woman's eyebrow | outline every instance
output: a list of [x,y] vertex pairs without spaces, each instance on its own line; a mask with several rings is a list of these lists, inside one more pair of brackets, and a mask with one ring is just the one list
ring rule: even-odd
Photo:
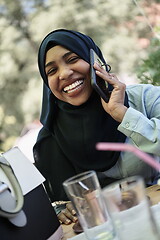
[[74,53],[70,51],[66,53],[65,53],[62,58],[65,58]]
[[[64,59],[73,53],[74,52],[68,51],[70,52],[65,53],[62,57]],[[54,64],[55,62],[56,61],[52,61],[48,62],[45,66],[46,69],[47,67]]]

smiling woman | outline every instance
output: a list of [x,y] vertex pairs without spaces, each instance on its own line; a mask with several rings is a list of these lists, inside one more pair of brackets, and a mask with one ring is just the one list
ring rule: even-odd
[[53,47],[49,49],[46,55],[45,68],[46,74],[48,78],[48,84],[52,92],[57,98],[61,100],[69,103],[76,106],[80,105],[87,101],[91,94],[92,90],[90,79],[90,65],[76,54],[70,51],[65,48],[58,45]]
[[[90,170],[95,170],[98,176],[101,186],[103,187],[119,179],[135,175],[139,175],[143,177],[147,185],[155,183],[159,176],[159,172],[154,169],[129,152],[101,151],[96,150],[95,146],[98,142],[127,143],[136,146],[141,150],[153,155],[158,163],[160,160],[160,152],[159,148],[160,144],[160,87],[142,84],[127,86],[119,80],[115,74],[107,72],[107,64],[99,48],[89,36],[75,31],[63,29],[58,29],[48,34],[43,40],[40,46],[38,56],[39,71],[44,82],[42,110],[41,117],[42,128],[38,135],[38,139],[34,147],[34,156],[36,165],[46,179],[45,186],[48,194],[52,202],[59,201],[69,201],[61,184],[68,178],[79,173]],[[90,70],[90,50],[93,49],[100,60],[103,62],[106,69],[95,63],[93,66],[97,76],[107,82],[109,90],[112,90],[108,103],[104,102],[95,90],[91,87]],[[77,221],[69,204],[63,204],[65,210],[61,211],[60,207],[56,208],[60,220],[66,224]]]

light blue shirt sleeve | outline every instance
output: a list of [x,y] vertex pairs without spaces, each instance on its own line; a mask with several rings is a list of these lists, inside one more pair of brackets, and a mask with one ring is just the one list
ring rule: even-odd
[[[152,155],[156,161],[160,162],[160,86],[156,87],[149,84],[140,84],[127,86],[126,90],[128,97],[129,107],[122,121],[118,127],[118,130],[125,134],[127,136],[126,141],[127,144],[135,145],[141,150]],[[117,178],[117,179],[135,175],[139,175],[142,176],[147,184],[152,184],[159,177],[160,173],[144,162],[139,158],[130,152],[121,152],[120,158],[114,166],[110,170],[105,171],[105,175],[109,177]]]
[[126,92],[128,93],[129,107],[121,123],[118,128],[118,130],[125,134],[127,137],[131,138],[135,145],[140,149],[145,152],[150,153],[154,155],[160,156],[160,86],[153,86],[149,84],[139,84],[137,85],[127,86]]

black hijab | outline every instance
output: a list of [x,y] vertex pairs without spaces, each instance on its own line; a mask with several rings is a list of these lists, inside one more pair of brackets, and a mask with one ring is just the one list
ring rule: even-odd
[[[46,129],[51,133],[56,144],[58,146],[57,151],[62,151],[61,158],[63,161],[67,161],[73,166],[77,173],[91,169],[93,169],[98,172],[104,171],[114,166],[118,159],[120,153],[109,151],[103,152],[95,150],[95,144],[98,142],[124,142],[127,137],[117,130],[119,123],[114,120],[110,115],[105,112],[102,106],[100,97],[94,90],[87,102],[79,106],[74,106],[59,100],[53,95],[48,86],[47,78],[45,72],[45,60],[46,52],[53,46],[60,45],[74,52],[87,62],[89,63],[89,55],[91,47],[95,51],[100,58],[105,64],[107,69],[107,65],[99,48],[90,37],[78,32],[64,29],[60,29],[52,32],[47,35],[42,42],[39,49],[38,59],[39,71],[44,81],[43,98],[41,118],[41,122]],[[128,106],[127,94],[125,100],[125,105]],[[110,90],[113,86],[109,86]]]

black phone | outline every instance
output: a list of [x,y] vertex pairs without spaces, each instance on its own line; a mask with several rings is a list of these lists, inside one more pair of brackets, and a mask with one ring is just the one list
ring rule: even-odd
[[[93,66],[95,62],[96,62],[102,66],[106,71],[105,65],[92,48],[91,50],[90,48],[90,57],[91,73],[91,83],[93,87],[103,99],[106,103],[108,103],[110,96],[111,93],[108,88],[108,83],[98,76],[96,74],[95,70]],[[109,70],[108,71],[109,73]]]

